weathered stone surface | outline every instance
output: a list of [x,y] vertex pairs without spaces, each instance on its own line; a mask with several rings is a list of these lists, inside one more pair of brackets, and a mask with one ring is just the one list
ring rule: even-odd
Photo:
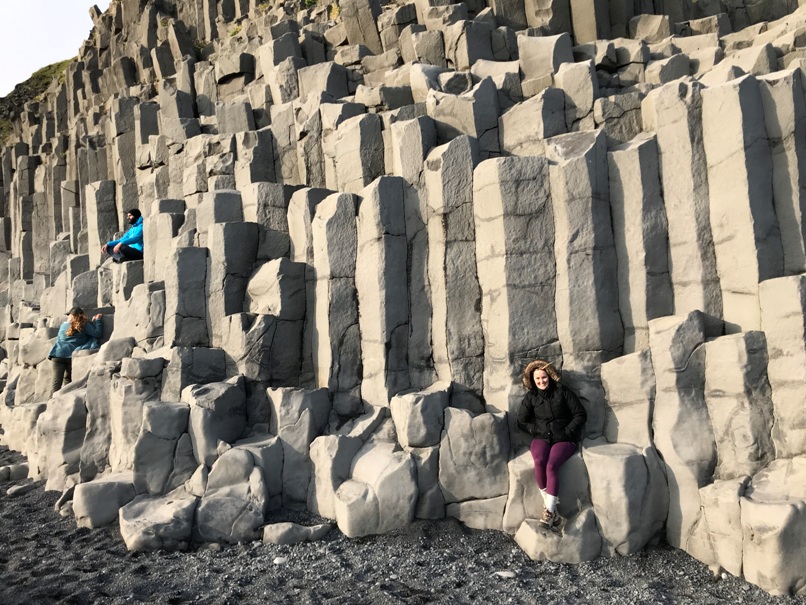
[[524,0],[524,7],[527,23],[529,27],[536,28],[549,34],[554,34],[572,31],[570,2],[553,0]]
[[595,101],[599,96],[599,87],[595,69],[592,61],[580,63],[564,63],[554,76],[557,87],[563,90],[565,97],[565,121],[569,132],[583,130],[592,130],[594,126],[593,111]]
[[450,398],[450,383],[437,383],[430,388],[424,391],[406,393],[395,396],[392,400],[390,406],[398,441],[404,447],[423,447],[434,446],[439,443],[443,424],[444,411],[448,406]]
[[107,468],[111,434],[109,412],[109,394],[113,374],[119,370],[116,363],[107,363],[95,366],[90,370],[87,380],[87,394],[85,398],[85,403],[87,412],[86,425],[86,433],[81,447],[80,458],[80,475],[83,481],[88,481]]
[[245,296],[248,290],[248,283],[257,257],[259,240],[257,224],[240,222],[224,222],[211,225],[208,234],[209,253],[208,280],[206,291],[211,345],[220,346],[223,336],[226,316],[242,312],[245,306]]
[[802,158],[806,152],[803,148],[806,125],[806,103],[803,92],[805,84],[802,70],[792,69],[759,78],[766,130],[772,155],[773,182],[775,209],[781,234],[784,260],[784,275],[801,274],[806,268],[806,223],[803,216],[806,205],[806,176]]
[[641,39],[651,43],[660,42],[671,35],[670,21],[668,15],[656,15],[644,14],[633,17],[629,21],[629,37],[635,39]]
[[318,206],[312,227],[314,254],[314,267],[316,271],[316,330],[314,334],[314,368],[317,384],[332,390],[335,409],[342,414],[348,414],[358,409],[360,394],[361,359],[359,322],[355,284],[355,267],[357,246],[356,225],[356,198],[350,194],[332,194]]
[[116,193],[114,181],[101,181],[87,185],[85,195],[88,201],[87,208],[87,224],[88,252],[91,267],[95,267],[103,260],[100,248],[108,241],[112,240],[119,227],[118,222],[118,211],[116,203]]
[[356,265],[364,269],[356,272],[355,286],[358,298],[359,320],[363,374],[361,389],[362,398],[373,405],[386,406],[393,395],[409,387],[409,376],[407,360],[409,319],[406,288],[407,247],[403,179],[391,177],[382,177],[361,191],[356,226]]
[[668,58],[649,62],[646,67],[645,78],[646,82],[652,84],[665,84],[683,78],[688,77],[691,71],[691,63],[689,57],[685,54],[676,54]]
[[47,480],[46,489],[62,490],[68,476],[78,472],[82,444],[85,435],[86,411],[83,392],[79,391],[68,394],[59,395],[50,399],[45,410],[38,416],[33,437],[33,448],[28,452],[31,475],[34,479],[42,478]]
[[294,523],[285,522],[281,523],[275,523],[264,526],[263,531],[263,542],[267,544],[290,545],[305,542],[313,542],[322,539],[332,528],[332,524],[320,524],[308,527],[299,525]]
[[766,338],[768,355],[768,377],[772,393],[773,411],[775,419],[771,434],[778,457],[787,457],[806,454],[806,431],[804,427],[804,407],[799,403],[803,400],[804,386],[804,360],[806,356],[806,328],[803,323],[806,310],[806,278],[801,275],[765,281],[760,287],[760,297],[762,326]]
[[213,349],[202,347],[193,348],[187,347],[175,347],[165,354],[168,362],[162,375],[162,400],[167,401],[179,401],[184,388],[191,385],[222,381],[226,378],[226,363],[224,350],[218,349]]
[[262,471],[255,463],[253,456],[243,449],[232,449],[225,452],[213,464],[209,474],[204,494],[197,506],[193,531],[193,539],[205,541],[231,543],[258,540],[264,520],[268,498]]
[[380,54],[384,51],[376,23],[381,11],[380,3],[372,0],[350,0],[340,6],[341,14],[349,44],[364,45],[374,54]]
[[723,317],[726,322],[726,329],[732,332],[755,330],[761,328],[758,298],[758,284],[765,280],[781,276],[784,268],[781,237],[772,197],[772,158],[764,123],[764,115],[759,83],[753,76],[747,76],[730,83],[703,90],[703,140],[708,166],[710,217],[723,302]]
[[110,474],[90,482],[76,485],[73,500],[73,509],[78,527],[95,528],[110,524],[118,519],[120,508],[131,501],[135,496],[135,490],[130,472]]
[[481,295],[476,274],[475,226],[472,212],[473,170],[478,161],[478,147],[471,137],[458,137],[449,143],[433,149],[426,159],[424,177],[430,211],[427,221],[429,247],[428,262],[428,275],[433,309],[432,342],[435,369],[440,379],[454,381],[455,397],[477,400],[482,390],[483,336],[478,308]]
[[381,121],[379,116],[371,114],[350,118],[340,125],[336,135],[335,146],[335,170],[337,189],[346,192],[357,193],[383,173],[383,140],[381,132]]
[[611,38],[610,3],[603,0],[570,0],[570,10],[572,19],[574,39],[578,44],[590,42],[597,40]]
[[565,120],[565,96],[559,88],[547,88],[529,99],[516,105],[504,113],[499,120],[499,140],[501,151],[512,155],[523,156],[542,155],[545,151],[545,139],[568,132]]
[[315,438],[310,445],[310,457],[313,469],[307,500],[307,506],[309,510],[323,517],[331,519],[336,519],[335,493],[342,483],[350,478],[350,471],[353,459],[358,451],[363,445],[361,438],[344,435],[328,435]]
[[775,453],[769,429],[773,424],[773,408],[770,385],[767,379],[767,351],[766,340],[762,332],[750,332],[718,338],[705,344],[705,399],[715,437],[718,460],[714,476],[719,479],[734,479],[746,475],[753,475],[774,459]]
[[413,520],[417,498],[417,486],[414,463],[408,453],[397,450],[394,443],[376,443],[368,442],[356,455],[352,464],[350,479],[341,484],[335,495],[335,511],[339,529],[350,538],[374,534],[382,534],[407,525]]
[[502,520],[507,498],[503,495],[496,498],[470,500],[463,502],[457,502],[449,503],[446,507],[446,516],[453,517],[457,519],[467,526],[475,529],[486,530],[502,530]]
[[172,550],[185,547],[191,540],[192,525],[198,498],[188,493],[181,487],[162,497],[138,496],[119,510],[120,531],[127,548],[132,552],[145,551]]
[[601,555],[602,539],[596,527],[595,515],[592,508],[586,508],[577,515],[567,521],[561,536],[540,526],[536,519],[527,519],[523,522],[515,535],[515,541],[526,553],[533,560],[546,560],[569,563],[576,563],[596,559]]
[[805,563],[803,549],[806,507],[806,493],[804,489],[806,474],[806,458],[801,456],[786,460],[776,460],[754,477],[750,486],[740,500],[743,535],[742,569],[746,579],[773,594],[804,594],[803,573]]
[[641,549],[663,529],[669,506],[669,494],[662,462],[653,447],[644,449],[631,445],[618,443],[586,447],[583,454],[590,479],[591,498],[597,521],[603,540],[603,546],[621,555],[631,554]]
[[742,563],[742,530],[740,501],[745,493],[749,477],[743,476],[737,478],[717,481],[700,489],[700,498],[702,505],[704,522],[707,529],[707,537],[713,552],[714,562],[730,573],[737,576],[741,575]]
[[[490,159],[478,165],[473,176],[476,255],[481,296],[481,323],[484,333],[484,395],[487,407],[496,411],[515,412],[523,396],[519,378],[524,362],[554,351],[552,346],[557,340],[557,325],[554,316],[554,224],[548,187],[549,165],[543,157]],[[541,321],[532,321],[536,314],[541,316]]]
[[619,307],[624,330],[624,353],[640,350],[648,346],[648,320],[673,314],[673,297],[669,273],[667,223],[659,175],[658,153],[655,136],[642,135],[630,142],[612,148],[608,153],[611,212],[618,268]]
[[133,469],[133,482],[137,493],[162,494],[173,470],[174,456],[178,441],[188,428],[189,409],[188,405],[179,403],[149,402],[143,408],[143,419],[141,432],[134,446]]
[[267,492],[267,510],[276,509],[282,507],[282,497],[283,487],[282,478],[284,455],[282,442],[278,436],[265,433],[258,433],[235,442],[234,448],[245,450],[251,454],[257,467],[261,469]]
[[287,212],[289,202],[293,194],[299,188],[296,186],[265,182],[257,182],[243,188],[241,192],[243,201],[244,220],[248,222],[256,222],[259,226],[259,236],[258,259],[263,260],[274,259],[289,255],[289,244]]
[[670,273],[674,295],[675,314],[683,314],[699,309],[714,318],[722,315],[722,297],[716,263],[709,210],[709,191],[708,174],[702,136],[702,87],[695,83],[675,83],[663,87],[652,93],[644,102],[642,108],[645,130],[656,130],[662,185],[668,223]]
[[562,33],[552,36],[518,36],[518,48],[520,69],[525,80],[537,78],[556,73],[563,63],[573,62],[572,42],[569,33]]
[[492,29],[488,23],[463,19],[457,22],[447,25],[442,28],[445,44],[445,51],[448,67],[452,67],[458,71],[468,70],[478,59],[493,60],[491,43]]
[[204,385],[189,386],[182,391],[182,401],[190,406],[188,431],[193,441],[194,455],[199,463],[211,467],[219,456],[218,446],[220,442],[231,444],[241,437],[246,425],[245,393],[242,379],[234,382],[217,382]]
[[564,377],[579,396],[588,413],[585,433],[592,438],[601,434],[604,422],[603,392],[597,370],[599,365],[622,353],[624,331],[620,315],[617,289],[610,285],[617,282],[617,258],[613,234],[607,174],[606,138],[603,132],[561,135],[549,140],[547,150],[550,167],[551,196],[555,229],[554,248],[556,263],[555,307],[559,342],[562,347]]
[[331,403],[326,389],[310,391],[288,388],[268,389],[268,395],[272,410],[271,421],[271,432],[279,437],[283,447],[284,456],[282,482],[283,486],[283,503],[287,506],[297,506],[308,502],[309,485],[312,473],[312,464],[309,452],[311,444],[323,431],[331,410]]
[[270,314],[282,320],[302,320],[305,314],[305,267],[303,263],[295,263],[285,258],[281,258],[261,264],[251,275],[247,284],[244,305],[252,313]]
[[606,397],[604,436],[609,443],[621,443],[632,444],[645,449],[652,445],[651,431],[652,413],[655,398],[656,386],[653,366],[649,348],[639,352],[622,356],[601,365],[601,378]]
[[171,255],[165,277],[166,300],[165,317],[165,342],[172,345],[185,347],[204,346],[209,345],[209,335],[207,325],[207,302],[205,297],[199,296],[199,292],[204,292],[207,273],[208,251],[204,248],[185,247],[176,249]]
[[498,135],[498,121],[500,112],[497,91],[491,78],[485,78],[466,93],[455,95],[433,91],[429,91],[426,101],[427,114],[436,122],[439,143],[444,143],[464,134],[477,138],[479,142],[479,150],[482,158],[489,157],[489,154],[499,151]]
[[506,466],[507,453],[509,449],[509,436],[505,413],[489,413],[476,416],[466,410],[447,408],[440,445],[439,483],[447,504],[474,499],[494,498],[507,493],[508,489]]
[[260,381],[270,386],[297,385],[300,368],[303,322],[299,320],[293,321],[283,320],[271,315],[243,313],[236,313],[225,318],[222,323],[222,346],[228,353],[227,365],[229,374],[239,373],[251,380]]
[[113,375],[108,394],[108,407],[110,435],[109,464],[112,471],[132,470],[134,461],[136,444],[140,435],[144,416],[144,408],[147,402],[160,400],[161,376],[136,379]]
[[701,346],[706,337],[705,320],[702,313],[695,311],[686,316],[673,316],[650,321],[650,343],[656,383],[656,394],[652,424],[656,446],[665,464],[669,489],[669,513],[666,524],[667,541],[676,547],[688,550],[692,530],[700,516],[699,487],[711,480],[716,462],[716,447],[704,395],[705,348]]

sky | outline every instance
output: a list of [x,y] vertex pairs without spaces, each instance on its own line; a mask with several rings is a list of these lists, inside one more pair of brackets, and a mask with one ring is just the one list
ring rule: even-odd
[[41,67],[76,56],[82,43],[88,36],[93,24],[89,16],[89,9],[96,4],[103,12],[108,6],[110,0],[14,0],[0,0],[0,97],[4,97],[19,83],[26,80]]

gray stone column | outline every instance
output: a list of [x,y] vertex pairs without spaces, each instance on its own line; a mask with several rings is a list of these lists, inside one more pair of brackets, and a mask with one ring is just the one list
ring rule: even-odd
[[667,223],[659,175],[658,155],[655,136],[642,135],[627,143],[614,147],[608,154],[611,211],[618,267],[619,306],[624,329],[624,353],[630,353],[648,347],[648,320],[673,314],[674,301],[669,271]]
[[341,415],[350,416],[362,410],[360,390],[360,377],[362,373],[360,336],[357,297],[355,283],[357,242],[356,235],[356,197],[350,193],[332,194],[319,204],[312,226],[314,253],[314,266],[316,273],[316,323],[313,340],[314,367],[317,383],[320,387],[327,387],[332,394],[334,410]]
[[405,181],[398,177],[381,177],[360,192],[357,226],[357,267],[355,286],[357,291],[363,372],[361,391],[362,398],[371,405],[387,407],[392,396],[410,386],[408,360],[409,310],[406,282],[407,250],[405,215]]
[[772,158],[764,122],[764,113],[758,80],[752,76],[744,77],[703,91],[703,139],[708,168],[710,216],[723,301],[723,316],[728,332],[756,330],[761,327],[758,294],[758,282],[783,275],[783,255],[780,232],[773,205]]
[[554,225],[549,187],[549,166],[544,157],[502,158],[486,160],[476,167],[473,177],[473,202],[478,279],[481,290],[481,324],[484,336],[484,398],[488,410],[496,412],[506,411],[515,413],[523,395],[520,376],[525,364],[536,356],[547,356],[555,362],[559,354],[554,294],[555,277]]
[[622,354],[624,331],[619,309],[617,259],[612,227],[608,180],[606,136],[602,131],[560,135],[547,142],[547,156],[550,161],[551,195],[555,229],[554,248],[556,259],[556,285],[555,300],[558,335],[563,355],[563,378],[577,393],[588,411],[586,434],[592,437],[600,435],[604,424],[604,395],[599,374],[601,364]]

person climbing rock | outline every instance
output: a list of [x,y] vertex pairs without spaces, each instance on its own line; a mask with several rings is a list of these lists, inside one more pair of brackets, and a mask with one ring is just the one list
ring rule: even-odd
[[103,253],[108,254],[112,257],[114,262],[118,263],[129,260],[139,260],[143,259],[143,221],[140,210],[136,209],[127,210],[127,220],[131,226],[119,240],[112,240],[103,245],[101,249]]
[[527,392],[521,403],[517,417],[517,426],[533,437],[530,447],[535,466],[534,470],[537,483],[543,497],[544,510],[539,524],[550,529],[560,524],[561,518],[557,511],[559,487],[559,469],[576,451],[587,416],[586,412],[575,393],[560,383],[560,376],[552,364],[543,360],[534,360],[527,365],[523,373],[523,385]]
[[49,358],[53,365],[53,375],[52,392],[56,392],[65,384],[69,384],[72,380],[72,355],[76,350],[95,349],[99,347],[99,340],[103,335],[103,320],[101,314],[97,314],[89,321],[83,309],[79,307],[73,307],[67,314],[69,319],[61,324],[56,341],[49,354]]

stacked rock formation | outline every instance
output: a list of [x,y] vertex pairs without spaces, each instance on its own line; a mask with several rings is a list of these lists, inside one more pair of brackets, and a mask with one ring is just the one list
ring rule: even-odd
[[[95,26],[65,78],[36,103],[27,104],[2,155],[0,261],[4,387],[0,412],[4,444],[27,455],[31,476],[64,493],[59,506],[88,528],[117,521],[130,549],[178,548],[192,541],[235,542],[259,538],[269,509],[301,506],[332,520],[350,537],[386,532],[420,519],[457,518],[469,526],[508,532],[532,558],[571,562],[635,552],[660,536],[699,559],[776,593],[806,593],[806,222],[805,11],[794,0],[710,2],[666,0],[658,14],[634,14],[633,4],[651,13],[654,3],[559,0],[447,3],[426,0],[381,6],[373,0],[349,0],[314,8],[240,0],[115,0],[107,12],[91,11]],[[585,441],[561,472],[560,512],[567,520],[563,533],[543,532],[535,521],[543,510],[524,436],[514,427],[523,365],[536,356],[555,362],[588,411]],[[74,356],[73,383],[52,394],[48,349],[68,307],[106,314],[102,349]],[[116,265],[100,252],[101,245],[123,229],[125,212],[135,206],[145,217],[145,259]]]

